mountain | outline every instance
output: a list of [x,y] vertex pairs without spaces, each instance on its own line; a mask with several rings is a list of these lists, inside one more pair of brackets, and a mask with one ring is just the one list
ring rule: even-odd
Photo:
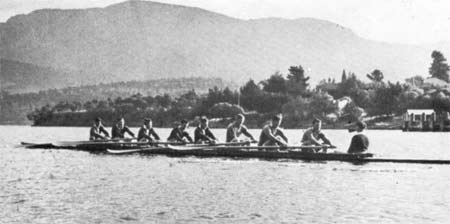
[[[376,68],[384,72],[386,79],[398,80],[415,75],[426,75],[431,59],[431,52],[438,46],[430,45],[403,45],[371,41],[359,37],[350,30],[337,24],[326,21],[309,18],[304,18],[291,20],[275,18],[248,20],[242,20],[197,8],[143,1],[128,1],[103,8],[80,9],[74,10],[44,9],[12,17],[5,23],[0,24],[0,58],[47,68],[57,71],[64,71],[68,81],[75,80],[93,83],[138,80],[200,76],[217,77],[242,82],[252,78],[258,80],[264,79],[276,71],[284,72],[292,65],[302,65],[313,82],[330,77],[339,78],[342,70],[347,69],[363,76]],[[47,88],[57,85],[67,86],[64,80],[58,79],[58,74],[50,71],[45,79],[59,81],[49,84]],[[450,44],[443,44],[442,52],[448,57]]]
[[80,70],[79,71],[69,70],[55,69],[51,67],[43,67],[28,63],[21,62],[0,58],[0,84],[1,90],[10,92],[11,93],[15,93],[36,92],[40,90],[52,88],[57,88],[73,86],[88,85],[92,83],[97,83],[100,77],[100,80],[109,78],[110,79],[114,77],[106,74],[100,74],[92,75]]

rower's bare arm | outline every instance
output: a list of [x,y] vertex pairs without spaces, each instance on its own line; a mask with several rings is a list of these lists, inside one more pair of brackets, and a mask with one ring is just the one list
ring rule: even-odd
[[193,141],[193,139],[188,135],[190,134],[185,134],[184,138],[185,137],[191,144]]
[[322,133],[321,132],[318,136],[318,138],[324,143],[321,145],[325,145],[332,146],[332,144],[330,140]]
[[106,137],[102,136],[102,135],[97,133],[94,133],[90,135],[93,136],[96,138],[102,139],[106,139]]
[[311,132],[308,137],[309,137],[310,140],[313,144],[318,145],[322,145],[319,141],[319,140],[315,138],[312,132]]
[[285,145],[285,142],[282,141],[276,136],[272,134],[269,128],[265,128],[263,131],[266,135],[267,136],[273,141],[274,141],[280,144]]
[[324,136],[323,135],[322,139],[325,145],[326,144],[332,146],[333,146],[330,140]]
[[154,130],[152,129],[151,135],[153,136],[155,140],[160,140],[160,138]]
[[243,129],[242,132],[242,133],[253,141],[256,141],[254,137],[249,133],[247,129]]
[[109,138],[110,137],[108,132],[102,127],[101,129],[100,127],[100,132],[104,134],[106,137],[107,138]]
[[90,130],[90,136],[91,136],[90,138],[94,137],[95,139],[97,138],[102,139],[106,139],[106,137],[104,137],[104,136],[100,134],[101,133],[101,129],[100,129],[100,133],[97,133],[93,128]]
[[288,143],[288,139],[284,134],[284,133],[280,131],[280,137],[287,143]]
[[124,132],[128,133],[128,134],[134,138],[135,136],[135,134],[127,127],[125,127],[124,130]]
[[207,129],[207,134],[210,140],[210,141],[217,140],[217,137],[209,130],[211,129]]

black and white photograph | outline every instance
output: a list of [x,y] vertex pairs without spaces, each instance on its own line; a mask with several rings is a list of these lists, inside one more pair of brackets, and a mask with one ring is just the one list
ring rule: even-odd
[[450,60],[450,2],[445,0],[126,0],[0,0],[0,223],[10,224],[95,223],[100,224],[131,223],[375,223],[450,223]]

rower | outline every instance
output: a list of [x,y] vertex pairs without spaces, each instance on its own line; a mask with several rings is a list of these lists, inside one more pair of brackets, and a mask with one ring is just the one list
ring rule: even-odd
[[121,139],[125,138],[125,133],[127,133],[134,138],[135,136],[133,132],[126,126],[125,127],[125,122],[124,118],[120,118],[116,121],[118,122],[112,127],[111,136],[112,134],[112,139]]
[[278,114],[272,117],[271,124],[266,125],[262,130],[259,141],[258,146],[287,146],[288,139],[287,138],[284,134],[280,128],[280,125],[282,121],[282,114]]
[[367,136],[363,134],[363,132],[367,127],[366,123],[358,120],[352,124],[352,128],[348,131],[351,132],[355,131],[358,133],[352,137],[350,145],[348,151],[348,153],[361,153],[367,151],[369,146],[369,140]]
[[227,126],[226,138],[226,142],[240,142],[244,141],[240,139],[241,134],[243,134],[247,137],[251,139],[251,141],[256,141],[253,136],[249,133],[247,127],[243,124],[245,120],[245,118],[243,114],[239,114],[235,116],[235,121]]
[[195,129],[194,134],[194,139],[195,143],[206,143],[215,144],[217,140],[218,140],[210,130],[208,125],[209,123],[208,119],[206,117],[202,117],[200,120],[200,125]]
[[321,125],[322,123],[320,119],[315,118],[312,123],[312,127],[306,130],[303,135],[301,142],[302,142],[302,145],[309,146],[332,146],[331,142],[330,141],[321,131]]
[[143,142],[154,142],[154,140],[160,140],[160,138],[153,129],[152,122],[151,118],[144,118],[144,123],[142,127],[140,129],[138,133],[138,137],[137,140]]
[[189,122],[185,120],[182,120],[180,125],[176,126],[178,127],[173,128],[167,140],[170,141],[180,142],[185,143],[190,142],[188,143],[193,143],[193,141],[189,134],[186,130],[189,126]]
[[[102,121],[100,117],[94,119],[94,123],[90,130],[90,136],[89,140],[104,140],[109,138],[110,137],[108,132],[105,129],[102,124]],[[102,134],[103,132],[103,136]]]

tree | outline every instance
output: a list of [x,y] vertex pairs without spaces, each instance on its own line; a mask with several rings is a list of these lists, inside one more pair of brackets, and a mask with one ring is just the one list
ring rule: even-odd
[[369,115],[386,115],[399,114],[403,112],[400,101],[401,97],[401,93],[403,92],[403,88],[401,84],[397,82],[396,84],[388,82],[388,85],[383,85],[379,87],[375,90],[374,95],[372,101],[372,105],[368,109]]
[[341,78],[341,82],[345,82],[347,78],[346,72],[347,71],[343,70]]
[[250,79],[244,86],[240,88],[241,98],[241,105],[246,109],[251,110],[255,110],[260,107],[262,96],[266,93],[260,89],[258,85],[256,85],[254,81]]
[[349,118],[351,120],[356,120],[361,118],[361,117],[364,113],[364,109],[361,109],[363,108],[357,106],[354,102],[350,102],[343,108],[342,113],[343,113],[342,116],[343,117]]
[[268,80],[262,82],[263,88],[264,91],[274,93],[286,93],[287,91],[286,85],[286,81],[282,75],[281,73],[277,72],[271,76]]
[[162,95],[158,95],[154,98],[156,102],[157,102],[159,106],[167,108],[168,107],[173,103],[172,97],[170,95],[166,94]]
[[305,73],[304,70],[301,65],[297,66],[291,66],[289,69],[289,73],[287,77],[287,89],[290,94],[294,96],[296,96],[303,95],[306,91],[309,85],[307,81],[311,78],[309,77],[305,77]]
[[337,113],[338,108],[337,104],[334,103],[334,100],[332,96],[322,92],[321,93],[317,93],[313,94],[309,100],[310,101],[308,105],[308,107],[311,113],[316,117],[321,118],[325,118],[327,114],[333,113]]
[[218,117],[222,118],[227,117],[233,117],[238,114],[244,112],[243,108],[237,105],[224,102],[220,103],[218,103],[212,106],[209,110],[210,115],[213,117]]
[[449,82],[449,74],[450,68],[448,64],[447,65],[446,60],[445,58],[441,52],[435,50],[435,51],[432,52],[431,56],[433,59],[433,61],[430,68],[429,69],[429,74],[434,78],[436,78]]
[[301,124],[306,122],[306,120],[308,124],[311,116],[308,99],[306,99],[300,96],[299,96],[295,98],[290,98],[289,101],[282,105],[282,112],[284,116],[284,126],[288,128],[292,128],[300,126]]
[[233,91],[235,92],[232,91],[227,87],[222,91],[223,99],[222,101],[225,102],[233,103],[236,102],[237,104],[237,100],[238,96],[237,92]]
[[241,95],[246,96],[250,96],[259,95],[261,92],[261,90],[251,78],[244,86],[240,88],[240,91]]
[[238,97],[237,92],[235,92],[231,91],[228,87],[223,90],[220,90],[216,85],[213,89],[209,89],[208,93],[206,97],[203,101],[203,106],[208,107],[208,108],[219,102],[227,102],[231,103],[236,102]]
[[186,108],[191,108],[195,106],[199,102],[197,102],[199,98],[195,91],[196,90],[191,90],[186,93],[182,95],[176,99],[176,105],[177,107]]
[[384,77],[383,73],[380,70],[376,69],[372,71],[371,74],[367,74],[367,76],[371,81],[380,83],[380,81],[381,83]]

